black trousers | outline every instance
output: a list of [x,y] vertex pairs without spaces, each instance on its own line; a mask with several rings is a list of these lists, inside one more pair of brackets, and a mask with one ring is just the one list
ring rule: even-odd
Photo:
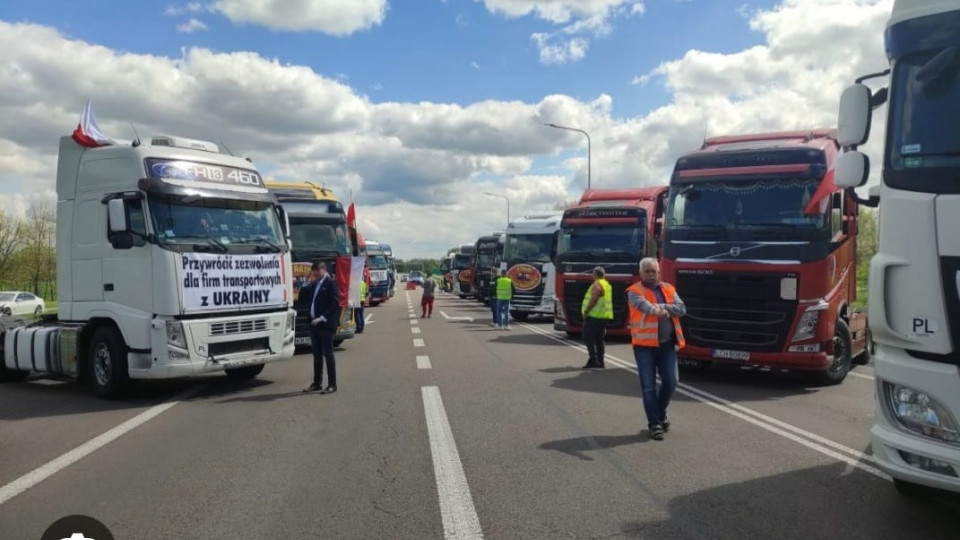
[[311,341],[313,356],[313,364],[314,370],[313,383],[321,388],[323,379],[323,365],[325,360],[328,375],[328,386],[337,387],[335,358],[333,349],[334,333],[332,332],[321,330],[316,326],[311,326]]
[[585,316],[582,337],[588,351],[588,362],[604,365],[605,349],[605,345],[604,341],[605,337],[606,321],[601,319]]

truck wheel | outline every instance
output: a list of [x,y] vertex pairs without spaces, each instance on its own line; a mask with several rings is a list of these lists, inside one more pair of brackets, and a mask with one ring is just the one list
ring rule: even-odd
[[854,362],[859,365],[864,365],[868,364],[875,350],[872,333],[868,327],[866,330],[866,337],[864,350],[854,359]]
[[513,312],[510,314],[513,319],[519,322],[524,322],[528,320],[528,318],[529,314],[525,312]]
[[114,328],[109,326],[102,326],[97,329],[92,336],[88,352],[87,363],[89,370],[90,379],[98,396],[108,399],[115,399],[121,396],[129,381],[126,347],[122,339]]
[[235,368],[231,368],[225,369],[225,373],[229,379],[240,381],[252,379],[259,375],[264,369],[264,364],[257,365],[253,365]]
[[838,319],[836,323],[835,332],[833,340],[833,350],[834,362],[824,371],[818,372],[817,378],[821,384],[828,385],[835,385],[841,383],[847,375],[850,369],[852,362],[851,352],[852,344],[852,337],[847,323],[843,319]]

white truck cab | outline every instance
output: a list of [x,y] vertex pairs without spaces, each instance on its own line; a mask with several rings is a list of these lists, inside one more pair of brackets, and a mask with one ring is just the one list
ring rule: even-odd
[[555,263],[562,213],[553,213],[528,215],[509,222],[504,238],[501,268],[506,269],[513,282],[515,291],[510,307],[511,316],[516,320],[523,322],[531,315],[537,315],[553,317],[555,306],[555,286],[556,272]]
[[[877,464],[893,478],[898,489],[905,494],[918,493],[921,485],[960,493],[960,294],[960,170],[960,20],[960,0],[896,0],[885,34],[890,70],[860,78],[841,96],[838,141],[847,150],[837,163],[836,184],[850,188],[864,185],[869,175],[868,159],[855,149],[869,139],[871,111],[889,98],[888,119],[879,192],[879,248],[870,265],[868,315],[875,347],[876,409],[872,448]],[[889,75],[889,87],[873,93],[861,80]]]
[[288,243],[274,196],[269,193],[251,161],[222,152],[216,143],[166,136],[125,144],[88,147],[65,135],[60,141],[57,175],[57,293],[59,304],[56,319],[29,326],[13,319],[0,319],[0,380],[22,379],[30,372],[44,372],[56,376],[89,380],[99,396],[120,397],[129,379],[162,379],[222,371],[237,379],[256,377],[266,363],[294,356],[294,312],[291,307],[292,273]]

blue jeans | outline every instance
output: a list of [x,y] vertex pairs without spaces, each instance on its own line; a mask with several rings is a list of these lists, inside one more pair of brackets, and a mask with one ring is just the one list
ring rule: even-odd
[[[642,391],[643,404],[649,426],[660,424],[666,420],[666,412],[671,398],[678,384],[678,365],[674,343],[655,348],[634,346],[633,349]],[[657,372],[662,380],[658,393],[656,382]]]
[[499,325],[499,301],[494,295],[490,300],[490,304],[492,312],[492,321],[494,325]]
[[507,326],[509,323],[509,319],[510,299],[497,299],[497,310],[498,316],[494,322],[501,326]]

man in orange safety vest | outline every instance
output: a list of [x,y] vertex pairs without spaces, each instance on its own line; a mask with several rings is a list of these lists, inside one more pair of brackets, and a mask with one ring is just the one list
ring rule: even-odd
[[[641,281],[633,284],[627,291],[631,340],[641,386],[644,410],[647,417],[650,437],[655,440],[662,440],[670,425],[666,416],[667,407],[678,383],[677,351],[686,346],[679,318],[686,315],[686,308],[673,285],[659,280],[659,265],[657,259],[648,257],[640,262]],[[659,372],[661,384],[658,392],[656,385],[656,377]]]

